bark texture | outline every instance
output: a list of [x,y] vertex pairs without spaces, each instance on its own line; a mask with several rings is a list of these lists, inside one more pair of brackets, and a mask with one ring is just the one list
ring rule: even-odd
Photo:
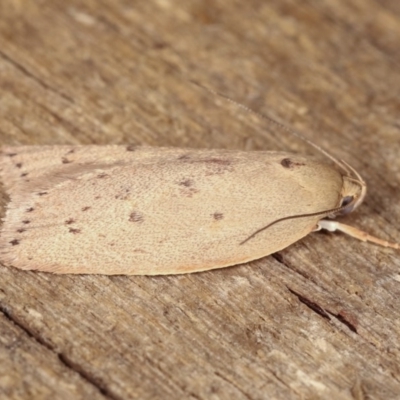
[[[83,143],[278,150],[309,153],[307,146],[272,125],[191,84],[195,80],[303,132],[310,139],[351,164],[364,176],[370,191],[359,211],[347,217],[348,223],[390,240],[400,242],[400,120],[399,75],[400,7],[398,1],[350,0],[196,1],[6,0],[0,1],[0,140],[2,144],[72,144]],[[182,276],[149,277],[61,276],[0,267],[0,397],[11,399],[252,399],[398,399],[400,391],[400,252],[358,242],[341,234],[313,234],[277,254],[242,266]]]

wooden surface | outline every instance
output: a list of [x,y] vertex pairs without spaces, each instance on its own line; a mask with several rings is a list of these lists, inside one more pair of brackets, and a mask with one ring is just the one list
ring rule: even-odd
[[[400,8],[398,0],[207,1],[1,0],[0,11],[0,141],[7,144],[122,143],[173,146],[310,151],[303,143],[189,83],[198,81],[304,132],[306,136],[352,164],[361,172],[370,187],[367,199],[357,212],[345,218],[347,222],[382,237],[400,242],[400,97]],[[0,267],[0,398],[21,399],[400,399],[400,252],[358,242],[341,234],[313,234],[283,251],[247,265],[183,276],[152,277],[58,276]]]

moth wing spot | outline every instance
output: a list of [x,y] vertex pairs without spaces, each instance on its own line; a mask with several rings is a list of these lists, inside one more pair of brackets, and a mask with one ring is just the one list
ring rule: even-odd
[[302,166],[307,165],[304,163],[296,162],[289,158],[285,158],[281,160],[281,164],[284,168],[293,169],[293,168]]
[[226,166],[231,165],[232,161],[228,159],[210,158],[209,159],[205,159],[203,160],[205,163],[221,165],[225,165]]
[[215,221],[216,220],[222,220],[224,217],[223,213],[219,212],[216,212],[212,214],[212,215]]
[[132,152],[136,151],[136,147],[138,146],[133,145],[129,145],[127,146],[126,147],[126,151],[131,152]]
[[141,223],[144,221],[144,218],[142,214],[136,211],[132,211],[129,217],[129,220],[130,222]]
[[142,254],[147,254],[148,252],[142,249],[139,249],[137,248],[132,250],[134,251],[132,252]]
[[189,179],[185,179],[181,181],[180,180],[179,185],[187,187],[189,187],[193,186],[193,181]]
[[69,232],[75,234],[81,233],[81,230],[79,229],[73,228],[69,228]]
[[18,239],[14,239],[9,242],[12,246],[14,246],[19,245],[20,243],[20,241]]
[[191,158],[190,154],[182,154],[184,155],[180,155],[178,158],[178,160],[185,161],[190,160]]

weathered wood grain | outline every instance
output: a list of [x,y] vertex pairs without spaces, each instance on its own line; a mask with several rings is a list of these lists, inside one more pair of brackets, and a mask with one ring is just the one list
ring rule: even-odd
[[[352,164],[362,173],[370,188],[365,204],[346,221],[387,239],[400,241],[400,125],[399,72],[400,8],[397,1],[350,0],[267,1],[213,1],[44,0],[40,1],[4,0],[0,2],[0,142],[8,144],[124,143],[149,145],[311,151],[306,146],[281,131],[190,84],[194,79],[304,132],[306,136]],[[399,399],[400,387],[400,253],[359,242],[342,235],[314,234],[278,254],[243,266],[183,276],[151,277],[57,276],[0,267],[0,397],[19,399],[89,398],[120,399]]]

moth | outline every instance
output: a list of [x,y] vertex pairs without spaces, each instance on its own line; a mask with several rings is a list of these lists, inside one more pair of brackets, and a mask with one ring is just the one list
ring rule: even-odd
[[361,204],[366,194],[366,185],[360,175],[346,163],[335,160],[336,165],[326,160],[284,152],[217,150],[141,147],[115,145],[103,146],[90,145],[86,146],[40,146],[2,147],[0,151],[0,176],[4,184],[9,200],[0,233],[0,262],[25,270],[35,270],[66,274],[137,274],[148,275],[179,274],[220,268],[255,260],[285,248],[312,232],[322,229],[341,231],[362,240],[397,249],[400,245],[375,238],[357,229],[332,220],[332,218],[351,212]]

